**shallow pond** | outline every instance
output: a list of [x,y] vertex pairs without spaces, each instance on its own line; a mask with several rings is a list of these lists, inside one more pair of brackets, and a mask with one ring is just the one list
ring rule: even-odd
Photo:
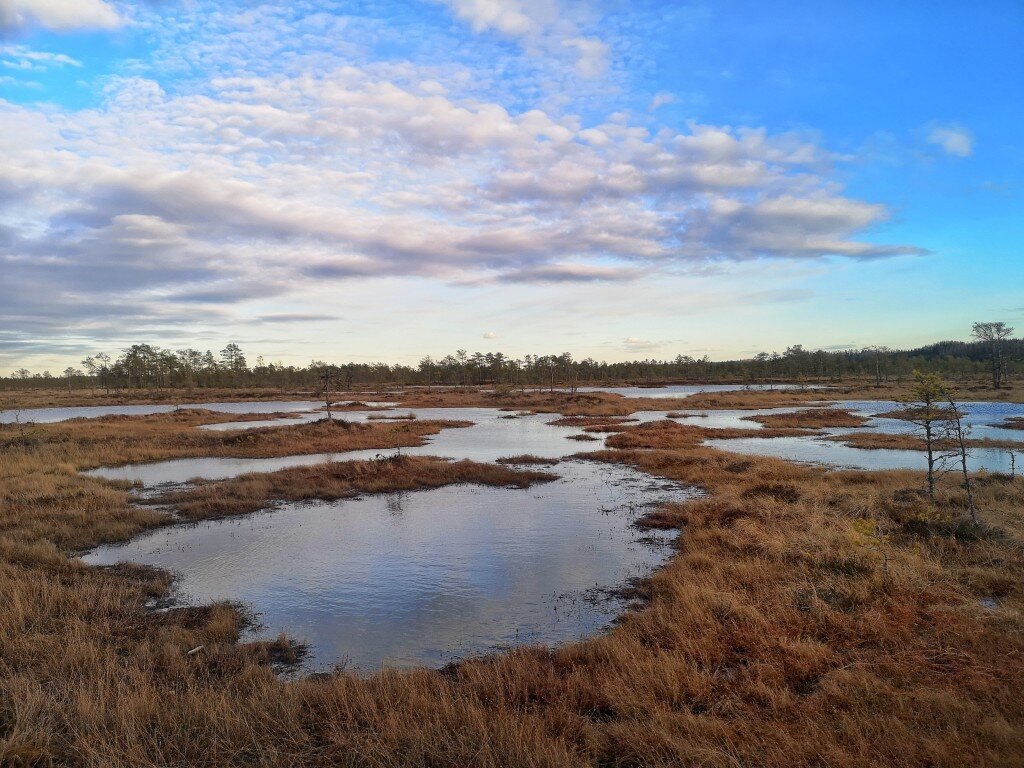
[[157,529],[125,544],[100,548],[83,559],[97,566],[128,560],[176,571],[176,597],[198,605],[220,600],[239,601],[257,612],[262,626],[251,637],[272,637],[283,630],[309,644],[308,671],[343,663],[367,671],[385,666],[441,666],[457,658],[526,643],[561,644],[599,631],[624,609],[624,600],[608,591],[650,573],[670,555],[673,534],[644,534],[631,524],[654,503],[693,495],[685,487],[619,466],[572,460],[553,467],[560,479],[525,490],[458,485],[435,490],[326,502],[288,504],[258,515]]
[[[964,414],[963,423],[969,430],[969,438],[976,439],[1007,440],[1024,442],[1024,431],[1001,428],[995,425],[1003,423],[1008,417],[1024,416],[1024,404],[1016,403],[976,402],[966,402],[958,404]],[[840,401],[836,406],[869,418],[868,423],[859,429],[866,431],[899,434],[908,434],[914,431],[914,425],[906,420],[885,418],[885,414],[904,407],[901,403],[890,401]]]
[[796,389],[825,389],[826,387],[815,385],[783,384],[752,384],[748,385],[740,384],[697,384],[693,385],[674,385],[650,387],[579,387],[578,392],[607,392],[633,398],[683,398],[702,393],[727,392],[744,390],[757,391],[787,390]]
[[180,409],[203,409],[216,412],[234,414],[252,414],[282,412],[303,412],[312,411],[323,406],[323,402],[303,401],[255,401],[249,402],[159,404],[124,405],[23,409],[15,409],[0,411],[0,423],[52,423],[77,418],[96,418],[104,416],[117,415],[140,416],[171,412]]
[[[521,415],[511,418],[512,414],[488,408],[425,408],[408,410],[422,420],[472,420],[473,427],[445,430],[429,439],[424,446],[400,449],[409,455],[435,455],[491,462],[499,458],[527,453],[551,459],[602,448],[605,434],[594,433],[597,440],[580,442],[566,439],[581,432],[578,428],[549,426],[556,414]],[[882,414],[902,406],[890,401],[842,401],[834,405],[870,418],[864,427],[824,429],[821,437],[748,438],[725,440],[707,440],[706,444],[736,452],[769,456],[836,467],[872,470],[923,468],[923,455],[915,451],[853,448],[823,437],[858,432],[910,433],[914,425],[902,420],[885,418]],[[370,459],[392,450],[371,449],[341,453],[300,455],[262,459],[223,458],[219,457],[181,459],[91,470],[87,474],[108,479],[139,481],[145,486],[184,482],[194,478],[223,479],[250,472],[263,472],[330,461]],[[988,403],[965,403],[966,422],[971,428],[971,437],[1021,441],[1024,449],[1024,432],[991,427],[1010,416],[1024,415],[1024,404]],[[761,429],[759,424],[744,417],[762,414],[794,412],[804,407],[748,410],[680,410],[676,421],[711,428]],[[1011,454],[1005,449],[975,448],[971,450],[971,468],[1002,472],[1010,472]],[[638,422],[666,419],[666,411],[637,411],[630,416]],[[370,411],[344,413],[337,417],[360,421],[391,412]],[[237,429],[288,424],[292,420],[231,423]],[[303,421],[324,417],[319,412],[303,415]]]
[[[559,643],[597,632],[623,610],[623,601],[608,592],[634,577],[647,575],[668,557],[671,534],[643,534],[631,524],[655,502],[684,499],[694,491],[620,466],[565,459],[552,469],[560,479],[527,490],[465,486],[329,502],[286,504],[256,515],[159,529],[122,545],[100,548],[84,559],[93,565],[132,560],[177,572],[176,597],[184,602],[239,601],[258,613],[262,625],[250,635],[267,638],[283,630],[309,644],[308,670],[323,669],[342,662],[361,670],[410,665],[440,666],[451,660],[521,643]],[[602,447],[602,441],[576,442],[577,428],[551,426],[553,414],[517,415],[486,408],[413,409],[418,419],[471,420],[472,427],[445,429],[421,447],[400,449],[402,453],[467,458],[484,462],[525,453],[556,459]],[[372,450],[263,459],[206,458],[178,460],[92,471],[99,476],[140,481],[147,487],[201,477],[216,479],[326,461],[372,458],[392,450]],[[722,449],[842,467],[868,469],[923,468],[920,452],[855,449],[818,437],[707,441]],[[750,411],[682,411],[679,420],[711,427],[758,427],[742,417],[797,408]],[[836,404],[872,418],[863,431],[907,431],[908,423],[880,416],[897,404],[853,401]],[[968,404],[969,421],[990,437],[991,424],[1024,412],[1024,405]],[[996,449],[975,449],[972,466],[1007,472],[1010,454]],[[664,418],[665,412],[637,412],[638,422]],[[343,417],[362,420],[381,412],[346,413]],[[261,422],[239,422],[236,428],[252,428]]]
[[[822,436],[766,438],[746,438],[704,441],[707,445],[739,453],[776,457],[788,460],[844,468],[870,470],[901,469],[925,470],[924,452],[910,450],[864,449],[848,446],[825,437],[862,432],[873,432],[889,434],[912,434],[916,425],[901,419],[886,418],[885,414],[903,407],[900,403],[889,401],[840,401],[833,406],[867,417],[868,421],[859,428],[833,428],[824,430]],[[972,439],[1010,440],[1020,442],[1021,446],[1016,463],[1024,463],[1024,432],[994,426],[1009,417],[1024,415],[1024,404],[980,402],[961,403],[965,416],[963,421]],[[1010,451],[1005,448],[970,448],[969,469],[1009,473],[1013,463]]]
[[[579,429],[547,425],[558,416],[549,413],[505,418],[511,415],[494,409],[478,408],[427,408],[412,410],[420,420],[462,420],[474,422],[471,427],[447,429],[429,438],[424,446],[401,449],[401,453],[412,455],[434,455],[492,463],[497,458],[526,454],[549,458],[557,458],[601,447],[603,442],[579,442],[566,439],[570,435],[579,434]],[[136,481],[148,486],[169,483],[180,483],[194,478],[223,479],[250,472],[269,472],[291,467],[309,465],[330,461],[370,459],[382,454],[392,454],[396,449],[371,449],[341,453],[301,455],[260,459],[212,457],[179,459],[118,467],[104,467],[84,473],[106,479]],[[361,419],[367,414],[353,414]]]
[[[854,448],[841,443],[816,437],[777,437],[773,438],[708,439],[703,444],[724,450],[743,454],[775,457],[798,462],[824,465],[837,468],[869,470],[906,469],[925,471],[925,457],[923,452],[910,450],[874,449]],[[968,464],[970,470],[975,471],[982,469],[992,472],[1010,473],[1011,459],[1009,451],[996,448],[972,448],[970,454]],[[1024,456],[1018,454],[1017,463],[1019,469],[1024,463]],[[951,462],[946,465],[952,468],[958,467]]]

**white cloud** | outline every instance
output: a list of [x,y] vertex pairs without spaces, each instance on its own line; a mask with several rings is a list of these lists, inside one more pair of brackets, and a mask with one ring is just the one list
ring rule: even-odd
[[556,52],[560,49],[575,54],[574,71],[583,78],[596,78],[607,72],[609,46],[596,37],[581,35],[579,26],[561,4],[552,0],[434,0],[448,7],[457,18],[468,23],[475,32],[495,31],[506,36],[520,40],[528,52]]
[[10,68],[27,70],[32,69],[41,70],[53,66],[59,67],[70,66],[79,68],[83,67],[82,62],[67,55],[58,53],[31,50],[24,46],[16,45],[0,46],[0,56],[4,56],[3,65]]
[[79,29],[113,29],[122,25],[123,20],[111,4],[102,0],[0,0],[0,29],[18,29],[35,24],[52,30],[61,32]]
[[0,103],[0,323],[13,334],[44,336],[54,328],[87,322],[97,335],[135,315],[155,324],[222,316],[266,297],[299,297],[349,281],[399,276],[470,286],[589,284],[593,290],[725,260],[764,259],[871,258],[918,251],[910,246],[863,243],[858,234],[886,218],[886,208],[845,197],[827,170],[831,155],[803,136],[698,124],[652,132],[620,113],[588,121],[537,98],[544,110],[477,90],[466,71],[390,62],[357,64],[334,27],[328,36],[332,52],[313,59],[274,57],[276,42],[314,34],[318,25],[278,18],[262,7],[243,20],[224,19],[204,36],[182,45],[170,20],[158,54],[199,75],[167,89],[144,77],[110,78],[100,105],[77,110]]
[[488,340],[492,340],[502,338],[498,333],[492,331],[488,331],[483,334],[482,338]]
[[948,154],[960,157],[970,157],[973,152],[973,137],[970,131],[959,125],[946,125],[944,126],[935,126],[930,129],[926,137],[928,143],[936,145]]
[[622,343],[625,350],[630,352],[651,351],[659,348],[662,346],[660,343],[632,336],[626,338]]
[[480,32],[493,29],[510,36],[520,37],[536,32],[538,28],[537,22],[524,11],[523,4],[514,0],[440,0],[452,10],[456,17],[469,23],[474,30]]
[[648,109],[652,112],[657,110],[661,107],[676,102],[677,98],[675,94],[665,91],[657,93],[653,96]]
[[577,52],[578,56],[575,66],[576,70],[581,76],[591,78],[601,76],[608,68],[607,56],[609,51],[609,46],[596,38],[576,37],[563,40],[561,44],[565,47],[573,49]]

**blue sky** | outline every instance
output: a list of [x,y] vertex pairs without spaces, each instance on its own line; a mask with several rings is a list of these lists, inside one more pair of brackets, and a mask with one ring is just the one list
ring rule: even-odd
[[0,0],[0,317],[0,368],[60,369],[98,351],[114,352],[134,341],[218,349],[231,339],[269,360],[415,359],[460,348],[502,351],[512,356],[565,351],[607,360],[689,354],[734,358],[799,343],[806,347],[905,346],[966,336],[973,320],[1002,320],[1024,328],[1024,139],[1024,7],[1018,2],[692,3],[508,0],[247,3],[226,1]]

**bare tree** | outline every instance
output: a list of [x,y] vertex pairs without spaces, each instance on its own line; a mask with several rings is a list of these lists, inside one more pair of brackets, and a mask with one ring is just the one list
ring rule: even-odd
[[935,503],[935,489],[936,477],[947,457],[941,450],[942,444],[947,435],[949,423],[949,415],[946,409],[945,387],[937,374],[914,371],[910,399],[902,402],[907,407],[903,418],[917,426],[916,430],[925,443],[927,466],[927,489],[930,502]]
[[970,429],[964,422],[965,413],[955,399],[955,393],[947,388],[945,392],[945,398],[948,405],[948,416],[949,434],[953,441],[956,460],[960,467],[963,478],[963,486],[966,492],[969,511],[973,522],[978,522],[973,493],[973,486],[969,475],[967,462],[970,452],[967,446],[967,441]]
[[315,362],[310,366],[319,368],[318,376],[321,392],[325,402],[325,406],[328,420],[333,418],[331,408],[332,404],[331,395],[331,391],[335,388],[337,373],[336,366]]
[[883,355],[888,355],[891,351],[889,347],[883,346],[867,347],[864,351],[872,353],[873,358],[874,376],[875,382],[874,386],[879,389],[882,385],[882,377],[883,379],[882,365]]
[[972,337],[989,345],[989,351],[991,367],[992,385],[994,389],[999,389],[1005,372],[1003,350],[1003,341],[1012,335],[1014,329],[1003,322],[975,322],[972,327]]

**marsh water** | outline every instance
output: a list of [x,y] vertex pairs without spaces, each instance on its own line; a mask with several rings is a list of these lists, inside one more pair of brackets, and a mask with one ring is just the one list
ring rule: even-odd
[[692,490],[622,467],[572,459],[552,468],[558,479],[525,490],[461,485],[438,489],[327,502],[286,504],[260,514],[158,529],[124,544],[100,548],[83,559],[98,566],[128,560],[175,571],[175,597],[183,602],[200,604],[223,600],[238,601],[258,614],[260,625],[250,636],[273,637],[283,630],[309,645],[304,667],[314,671],[341,664],[367,671],[386,666],[440,666],[460,658],[526,643],[555,644],[587,636],[607,626],[623,609],[625,600],[614,592],[634,578],[648,575],[668,557],[672,535],[643,533],[632,524],[656,502],[686,498]]
[[[839,401],[832,406],[866,417],[866,424],[857,428],[831,428],[823,430],[821,435],[799,437],[751,438],[707,440],[706,444],[723,450],[752,455],[771,456],[797,462],[825,465],[838,468],[869,470],[904,469],[921,470],[925,467],[922,451],[889,449],[864,449],[849,446],[831,438],[858,432],[894,434],[911,434],[916,427],[903,419],[886,418],[886,414],[903,407],[900,403],[889,401]],[[1007,448],[972,447],[968,459],[969,470],[1008,473],[1017,465],[1024,465],[1024,432],[999,427],[1007,418],[1024,415],[1024,404],[1010,403],[971,402],[960,404],[965,415],[963,421],[971,439],[1007,440],[1022,443],[1015,458]]]
[[[556,458],[603,447],[604,435],[595,434],[595,442],[575,442],[566,438],[581,434],[577,428],[551,426],[552,414],[512,414],[488,408],[426,408],[413,410],[342,412],[335,417],[359,422],[383,415],[414,413],[418,419],[463,420],[474,422],[472,427],[444,430],[417,448],[401,448],[401,453],[466,458],[487,463],[501,457],[525,454]],[[858,428],[831,428],[809,437],[744,438],[706,441],[708,445],[735,452],[843,468],[872,470],[889,469],[921,469],[923,458],[918,450],[858,449],[828,438],[859,431],[904,434],[911,432],[914,425],[900,419],[886,418],[885,414],[901,406],[893,401],[839,401],[831,405],[867,417],[865,425]],[[219,457],[178,459],[118,467],[103,467],[85,473],[107,479],[137,481],[146,486],[184,482],[192,478],[225,479],[249,472],[264,472],[331,461],[373,458],[393,451],[372,449],[342,453],[314,454],[258,459]],[[1024,432],[996,427],[1010,416],[1024,416],[1024,404],[973,402],[962,404],[971,438],[1024,441]],[[795,412],[807,406],[750,410],[675,410],[675,421],[711,428],[761,429],[749,416]],[[970,468],[1008,473],[1013,461],[1007,448],[971,448]],[[295,423],[291,420],[231,422],[215,426],[224,429],[249,429]],[[637,411],[630,417],[640,422],[667,418],[666,411]],[[322,418],[322,412],[309,412],[298,415],[302,422]],[[213,404],[236,407],[250,404]]]
[[313,411],[323,406],[323,402],[303,401],[254,401],[243,402],[120,405],[14,409],[0,411],[0,423],[52,423],[78,418],[96,418],[115,415],[140,416],[167,413],[182,409],[203,409],[220,413],[239,414],[251,414],[285,412],[294,412],[298,413]]
[[[175,571],[174,599],[183,603],[238,602],[254,613],[258,623],[247,636],[260,639],[286,632],[309,646],[304,669],[320,670],[339,665],[367,671],[386,666],[441,666],[451,661],[526,643],[556,644],[590,635],[609,625],[626,604],[618,589],[634,578],[646,576],[667,559],[673,534],[646,534],[632,524],[656,503],[687,498],[696,491],[619,466],[569,457],[603,447],[604,434],[587,443],[570,440],[580,429],[552,425],[553,414],[515,414],[482,407],[412,410],[418,419],[468,420],[473,426],[444,429],[421,446],[400,449],[400,453],[485,461],[525,454],[562,460],[551,469],[558,479],[526,489],[463,486],[325,502],[280,504],[256,515],[164,527],[122,544],[97,549],[83,559],[100,566],[128,560]],[[371,459],[397,450],[370,450],[259,459],[199,458],[93,470],[92,475],[140,482],[146,489],[196,478],[218,479],[328,461]],[[706,441],[722,449],[839,467],[874,469],[923,467],[921,452],[854,449],[826,438],[858,429],[827,429],[817,436]],[[974,437],[1021,440],[1022,433],[993,426],[1010,416],[1024,415],[1024,405],[968,402],[965,406]],[[674,420],[713,428],[760,428],[750,415],[796,411],[800,408],[756,410],[676,410]],[[833,404],[869,418],[862,431],[904,433],[913,425],[885,416],[897,403],[850,401]],[[219,429],[253,429],[324,418],[313,403],[294,403],[295,419],[239,422],[217,425]],[[1010,453],[1000,449],[973,449],[972,466],[1006,472]],[[266,412],[287,410],[286,403],[204,404],[212,410],[261,406]],[[383,415],[379,410],[338,413],[335,417],[359,421]],[[668,411],[640,411],[630,417],[636,422],[665,419]],[[394,417],[408,412],[401,409],[384,413]]]

